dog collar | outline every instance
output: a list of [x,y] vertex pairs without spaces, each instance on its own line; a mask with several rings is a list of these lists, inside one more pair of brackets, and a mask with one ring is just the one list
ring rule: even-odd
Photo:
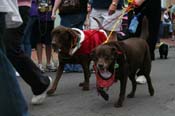
[[80,34],[78,38],[77,37],[78,41],[76,44],[76,48],[75,46],[72,50],[71,49],[69,55],[73,55],[81,46],[81,44],[84,40],[85,39],[85,35],[84,35],[83,31],[77,28],[71,28],[74,30],[79,32]]

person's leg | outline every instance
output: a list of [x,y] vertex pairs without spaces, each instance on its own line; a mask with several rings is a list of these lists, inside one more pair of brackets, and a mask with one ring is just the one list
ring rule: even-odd
[[3,106],[0,109],[1,115],[4,116],[28,116],[28,111],[27,104],[21,91],[15,74],[13,67],[7,59],[7,58],[3,53],[1,47],[0,49],[0,78],[0,89],[1,93],[0,98],[0,106]]
[[56,67],[55,67],[53,62],[51,58],[52,58],[52,49],[51,45],[47,45],[45,46],[46,56],[46,63],[47,61],[46,67],[47,71],[55,72],[57,70]]
[[175,39],[175,24],[172,24],[173,31],[172,34],[172,39],[170,40],[174,41]]
[[[74,27],[75,29],[76,24],[80,23],[79,22],[77,19],[79,18],[75,16],[78,16],[74,14],[70,14],[72,15],[60,15],[61,20],[60,24],[66,27],[73,28]],[[72,64],[65,64],[64,67],[64,72],[73,72],[74,68],[73,70]]]
[[44,36],[43,34],[44,38],[43,36],[45,45],[46,57],[46,61],[47,65],[50,65],[51,63],[52,47],[51,44],[52,39],[51,34],[51,32],[54,27],[54,22],[52,21],[49,21],[45,22],[47,26],[47,30],[46,31]]
[[[83,30],[84,21],[86,20],[86,13],[79,13],[81,14],[76,14],[78,15],[74,17],[77,17],[77,21],[79,21],[79,23],[74,24],[75,29],[76,28],[80,28],[79,29]],[[81,65],[79,64],[72,64],[71,67],[72,71],[75,72],[83,72],[83,69]],[[72,25],[74,22],[76,21],[72,22]]]
[[52,42],[51,31],[53,30],[54,26],[54,22],[52,21],[46,21],[48,22],[43,22],[44,26],[43,24],[43,28],[46,27],[48,28],[46,29],[44,35],[42,35],[42,41],[45,45],[45,53],[46,51],[45,55],[46,53],[46,70],[49,71],[56,71],[56,68],[53,63],[51,57],[52,59],[52,51],[51,40]]
[[158,16],[155,18],[151,17],[153,16],[148,16],[149,26],[149,36],[147,41],[149,46],[151,58],[153,60],[155,60],[155,55],[154,51],[155,51],[156,44],[159,38],[159,31],[160,21],[158,17]]
[[44,92],[45,92],[51,83],[51,81],[49,77],[42,74],[42,73],[32,60],[27,56],[25,54],[21,48],[21,41],[23,34],[24,29],[26,25],[28,14],[28,8],[24,7],[19,7],[19,10],[23,20],[23,24],[20,27],[12,29],[8,29],[5,34],[5,40],[4,40],[6,45],[7,55],[9,59],[15,68],[19,73],[21,76],[30,86],[34,95],[40,95]]
[[[5,51],[3,47],[3,38],[5,27],[5,13],[0,13],[0,89],[1,93],[0,98],[0,114],[3,116],[28,116],[28,109],[27,104],[21,91],[17,80],[15,74],[13,67],[8,60],[5,54]],[[11,39],[13,39],[12,37]]]
[[51,64],[51,57],[52,53],[51,55],[52,52],[51,45],[47,45],[45,46],[46,52],[46,59],[47,65]]
[[[149,24],[148,23],[149,30],[148,28],[149,32],[149,36],[147,40],[149,47],[150,52],[151,60],[155,60],[155,53],[154,53],[157,41],[159,37],[159,33],[161,13],[161,5],[160,1],[158,2],[156,2],[152,4],[150,4],[149,8],[147,8],[146,16],[147,16]],[[142,83],[145,79],[146,78],[142,76],[142,77],[139,78],[139,76],[136,81],[139,83]],[[147,81],[144,81],[144,83],[145,82]],[[137,75],[139,75],[138,73]]]
[[30,40],[32,32],[32,29],[34,25],[33,26],[34,22],[34,21],[32,17],[29,17],[29,19],[27,23],[27,25],[25,29],[24,34],[22,38],[23,38],[22,41],[22,48],[24,52],[25,54],[26,52],[26,56],[27,54],[30,58],[31,57],[32,47],[31,49],[31,44]]
[[43,48],[43,44],[41,43],[37,43],[36,48],[37,58],[38,62],[38,66],[43,73],[44,71],[44,69],[42,63],[44,62],[42,62]]

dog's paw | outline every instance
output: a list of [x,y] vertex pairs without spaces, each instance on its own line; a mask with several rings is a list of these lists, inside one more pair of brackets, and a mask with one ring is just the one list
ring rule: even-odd
[[105,101],[108,101],[109,100],[109,96],[103,89],[99,89],[98,91],[99,93]]

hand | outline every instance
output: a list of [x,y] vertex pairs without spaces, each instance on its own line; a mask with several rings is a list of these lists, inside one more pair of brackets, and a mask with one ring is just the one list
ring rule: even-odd
[[56,19],[56,13],[54,12],[52,12],[51,19],[54,20]]
[[111,4],[108,10],[108,15],[110,15],[114,14],[117,6],[112,4]]
[[87,11],[88,13],[91,12],[91,8],[92,10],[91,5],[92,4],[87,4]]

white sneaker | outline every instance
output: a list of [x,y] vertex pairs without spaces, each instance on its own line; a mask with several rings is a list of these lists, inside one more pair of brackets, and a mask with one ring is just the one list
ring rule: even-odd
[[136,80],[137,83],[139,84],[143,84],[147,83],[147,81],[145,77],[146,76],[140,75],[142,76],[138,76]]
[[18,77],[20,77],[20,75],[16,70],[15,75]]
[[50,72],[54,72],[58,69],[54,66],[54,63],[51,63],[46,65],[46,69]]
[[47,95],[47,91],[51,88],[52,84],[52,79],[49,75],[48,77],[50,81],[48,88],[41,94],[39,95],[34,95],[31,101],[31,102],[33,105],[37,105],[42,104],[45,99]]
[[38,64],[39,69],[44,73],[45,72],[44,68],[42,64]]

